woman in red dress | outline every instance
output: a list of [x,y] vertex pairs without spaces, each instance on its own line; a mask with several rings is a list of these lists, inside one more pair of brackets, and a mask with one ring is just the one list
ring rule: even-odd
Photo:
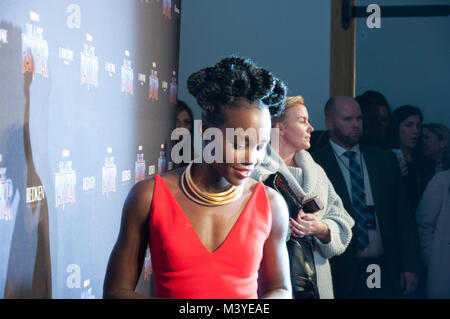
[[[258,67],[250,60],[232,56],[224,59],[212,67],[205,68],[191,75],[188,80],[188,88],[204,111],[202,125],[203,132],[209,129],[216,133],[212,143],[218,147],[201,161],[196,161],[183,168],[139,182],[130,192],[124,205],[120,232],[110,258],[104,284],[104,298],[142,298],[134,291],[142,268],[147,244],[150,248],[155,284],[155,297],[166,298],[291,298],[288,256],[285,243],[288,227],[288,211],[283,198],[276,192],[249,178],[251,172],[264,156],[266,147],[270,140],[271,116],[278,114],[283,110],[286,91],[285,85],[268,71]],[[241,129],[231,139],[226,129]]]

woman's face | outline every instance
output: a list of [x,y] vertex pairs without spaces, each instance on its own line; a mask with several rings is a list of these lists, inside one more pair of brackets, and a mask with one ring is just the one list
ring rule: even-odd
[[243,108],[230,108],[224,110],[226,121],[217,128],[222,132],[223,140],[222,150],[223,154],[223,159],[222,163],[213,162],[213,164],[217,172],[229,182],[234,185],[240,185],[249,177],[252,171],[264,158],[266,147],[270,140],[271,126],[271,118],[268,108],[258,109],[258,102],[251,103],[241,98],[238,102],[242,104]]
[[191,133],[192,125],[192,121],[188,112],[184,110],[180,112],[179,112],[176,117],[176,128],[185,128],[189,130]]
[[310,148],[310,142],[311,134],[314,129],[309,122],[308,112],[305,105],[299,104],[286,109],[285,119],[284,123],[280,123],[279,127],[280,131],[280,147],[290,147],[293,151],[297,151]]
[[419,115],[411,115],[401,122],[399,126],[399,138],[400,146],[406,148],[414,149],[418,144],[421,133],[421,124],[422,120]]
[[422,141],[424,156],[430,158],[434,159],[438,158],[442,151],[445,146],[436,134],[435,134],[431,131],[425,127],[424,126],[422,133]]

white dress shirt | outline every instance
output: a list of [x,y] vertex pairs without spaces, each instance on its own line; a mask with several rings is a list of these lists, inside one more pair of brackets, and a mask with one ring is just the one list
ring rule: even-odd
[[[352,202],[351,180],[349,168],[349,158],[343,154],[348,151],[352,151],[356,153],[355,159],[359,162],[363,174],[362,178],[364,183],[365,199],[366,205],[373,206],[374,204],[369,177],[365,160],[361,152],[360,151],[359,144],[348,150],[336,144],[330,138],[330,143],[339,166],[345,181],[350,199]],[[363,258],[375,258],[380,257],[383,253],[383,245],[376,211],[375,207],[375,220],[376,222],[375,229],[368,229],[369,245],[363,250],[358,250],[358,257]]]

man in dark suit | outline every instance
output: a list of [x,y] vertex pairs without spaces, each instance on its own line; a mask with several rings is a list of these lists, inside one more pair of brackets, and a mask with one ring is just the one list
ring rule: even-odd
[[351,243],[342,255],[334,257],[330,260],[332,271],[335,298],[390,298],[410,294],[416,289],[418,282],[417,274],[421,268],[417,229],[413,220],[408,213],[409,205],[401,184],[401,177],[395,154],[391,151],[358,143],[362,134],[362,114],[357,101],[350,97],[338,96],[328,100],[325,109],[325,121],[329,134],[329,140],[323,147],[312,154],[317,163],[323,167],[347,210],[355,220]]

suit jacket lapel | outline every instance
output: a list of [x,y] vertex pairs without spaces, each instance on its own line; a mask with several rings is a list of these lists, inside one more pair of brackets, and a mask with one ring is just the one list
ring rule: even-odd
[[345,181],[335,155],[329,142],[324,147],[324,154],[326,159],[323,163],[323,167],[326,172],[336,191],[339,194],[344,205],[352,215],[352,207],[350,198]]

